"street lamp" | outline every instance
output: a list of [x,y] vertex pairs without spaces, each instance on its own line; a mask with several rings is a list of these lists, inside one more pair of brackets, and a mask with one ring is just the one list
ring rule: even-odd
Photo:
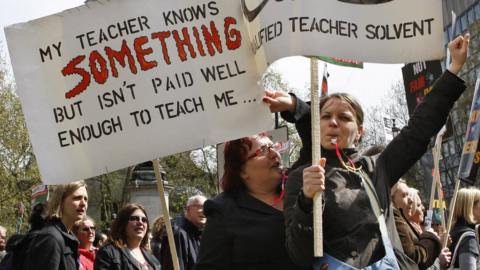
[[397,136],[400,132],[400,130],[397,126],[396,128],[395,119],[392,118],[392,134],[393,138]]

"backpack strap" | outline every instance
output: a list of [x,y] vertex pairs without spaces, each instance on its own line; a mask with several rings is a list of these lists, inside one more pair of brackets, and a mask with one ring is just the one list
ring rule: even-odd
[[452,261],[451,261],[449,269],[452,270],[455,264],[458,251],[459,248],[462,242],[466,237],[471,236],[475,237],[477,240],[477,245],[478,243],[478,229],[477,231],[478,224],[475,229],[476,232],[468,231],[464,232],[460,237],[455,247],[454,252],[452,256]]

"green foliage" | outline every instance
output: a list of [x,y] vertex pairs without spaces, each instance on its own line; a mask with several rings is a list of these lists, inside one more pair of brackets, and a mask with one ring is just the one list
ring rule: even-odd
[[9,234],[13,233],[19,220],[18,209],[19,202],[22,202],[25,206],[25,212],[22,219],[21,216],[22,230],[26,230],[30,206],[31,187],[35,184],[40,183],[40,178],[27,131],[25,121],[18,96],[14,92],[15,88],[14,83],[10,81],[4,60],[0,56],[0,187],[0,224],[8,228]]
[[[169,184],[173,186],[173,188],[170,192],[169,199],[170,210],[173,214],[172,216],[183,213],[187,201],[190,196],[197,194],[202,194],[208,197],[215,196],[218,192],[218,188],[216,170],[212,170],[210,166],[208,170],[197,165],[192,159],[190,151],[181,153],[165,157],[160,160],[162,166],[166,173],[166,177]],[[208,159],[212,160],[212,157],[205,154],[200,161],[200,164],[208,164]]]

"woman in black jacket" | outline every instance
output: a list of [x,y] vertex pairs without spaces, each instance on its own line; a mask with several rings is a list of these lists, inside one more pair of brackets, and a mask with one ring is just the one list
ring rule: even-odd
[[223,177],[221,183],[224,192],[204,204],[204,212],[207,217],[207,222],[202,236],[196,270],[264,270],[273,269],[277,270],[298,269],[289,259],[285,246],[285,235],[283,213],[282,188],[278,189],[283,179],[280,157],[270,139],[264,135],[257,135],[231,141],[226,143],[224,153],[225,160]]
[[[331,268],[346,267],[364,268],[375,264],[381,269],[399,269],[399,264],[392,253],[398,254],[396,248],[401,249],[401,245],[392,246],[391,241],[398,236],[391,227],[385,228],[385,219],[389,220],[393,217],[390,208],[390,189],[396,182],[424,153],[431,137],[437,133],[446,120],[449,111],[465,88],[463,81],[456,76],[466,60],[469,40],[468,36],[459,37],[448,45],[452,56],[452,64],[449,68],[435,84],[432,91],[417,108],[409,123],[393,141],[379,155],[372,157],[361,156],[356,148],[363,134],[363,111],[356,99],[347,94],[333,94],[322,99],[320,103],[321,111],[320,117],[322,156],[326,159],[319,164],[302,166],[290,172],[286,187],[285,202],[286,238],[287,249],[292,260],[300,265],[321,267],[326,263]],[[312,198],[316,192],[322,192],[325,198],[323,217],[323,239],[325,256],[317,261],[313,255],[313,235]],[[298,112],[298,108],[289,108],[290,111]],[[292,101],[293,106],[299,102]]]
[[26,261],[28,270],[44,269],[55,270],[74,270],[78,269],[78,261],[79,257],[78,250],[78,239],[71,233],[71,229],[75,223],[83,218],[86,214],[88,197],[85,183],[82,181],[78,181],[69,184],[56,186],[48,202],[47,217],[47,225],[35,234],[35,237],[30,244],[27,253]]
[[450,247],[454,254],[452,259],[453,265],[448,269],[473,270],[478,269],[476,265],[479,265],[480,255],[479,241],[477,237],[476,225],[480,224],[480,190],[476,187],[472,187],[468,188],[463,188],[459,190],[456,203],[453,212],[453,228],[451,232],[452,242]]
[[100,249],[97,254],[94,265],[94,270],[161,270],[160,264],[156,258],[147,251],[149,223],[145,209],[142,205],[132,203],[124,206],[119,212],[117,217],[112,223],[111,228],[110,243]]

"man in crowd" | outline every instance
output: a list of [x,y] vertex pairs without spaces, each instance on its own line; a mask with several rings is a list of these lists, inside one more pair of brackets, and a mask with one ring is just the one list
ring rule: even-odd
[[[201,232],[206,222],[206,218],[203,212],[203,205],[207,198],[201,195],[200,195],[196,195],[189,198],[186,205],[185,215],[175,219],[172,223],[174,237],[177,255],[179,260],[180,270],[191,270],[196,262],[200,243]],[[173,267],[168,239],[167,235],[164,235],[161,247],[161,264],[163,270],[173,270]]]

